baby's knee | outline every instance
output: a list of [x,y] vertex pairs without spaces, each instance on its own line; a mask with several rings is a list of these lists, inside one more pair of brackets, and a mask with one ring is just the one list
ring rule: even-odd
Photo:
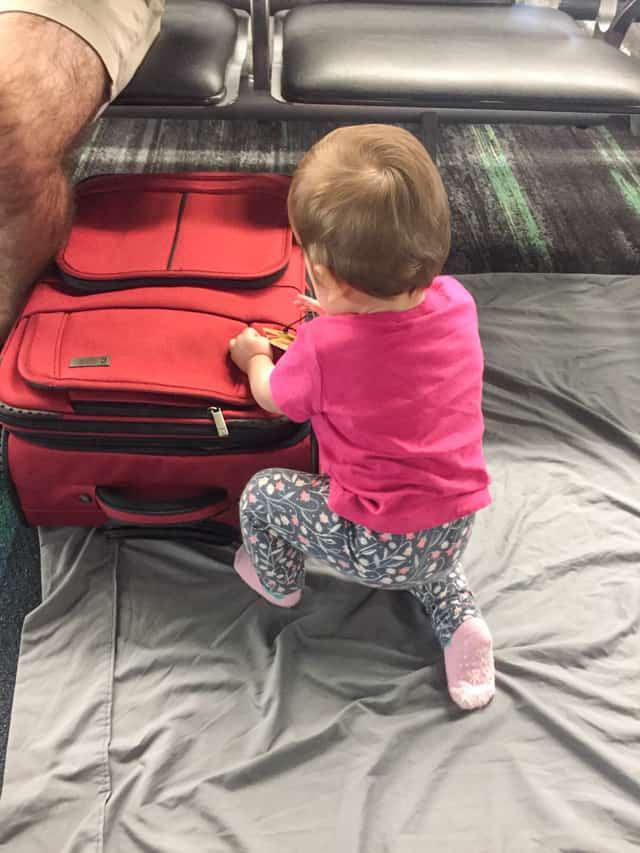
[[273,492],[278,479],[281,479],[281,473],[279,469],[271,468],[262,470],[253,475],[247,484],[243,493],[243,499],[250,495],[269,494]]
[[279,499],[287,494],[287,484],[297,476],[295,472],[277,468],[269,468],[257,472],[248,482],[241,496],[240,507],[242,513],[263,514],[270,514],[272,508],[277,507],[280,503]]

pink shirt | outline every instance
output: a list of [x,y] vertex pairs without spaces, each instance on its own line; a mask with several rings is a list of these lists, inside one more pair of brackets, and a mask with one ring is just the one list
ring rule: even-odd
[[276,405],[293,421],[302,422],[310,419],[319,445],[321,468],[330,477],[330,508],[344,518],[380,532],[407,533],[438,526],[478,510],[490,504],[489,479],[482,450],[483,420],[481,409],[483,359],[475,304],[471,296],[454,277],[436,277],[420,305],[407,311],[318,317],[300,328],[295,343],[290,346],[271,374],[271,392]]

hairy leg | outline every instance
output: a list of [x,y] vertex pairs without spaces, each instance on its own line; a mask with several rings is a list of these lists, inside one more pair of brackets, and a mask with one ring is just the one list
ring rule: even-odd
[[0,199],[0,343],[4,340],[19,311],[30,286],[64,239],[70,218],[70,185],[66,170],[66,161],[80,132],[90,121],[106,98],[108,76],[101,60],[91,47],[73,32],[54,22],[29,13],[0,13]]

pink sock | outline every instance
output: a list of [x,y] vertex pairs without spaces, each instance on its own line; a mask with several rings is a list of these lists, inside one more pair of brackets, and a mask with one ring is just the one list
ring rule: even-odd
[[241,546],[236,553],[234,561],[234,568],[236,572],[247,585],[267,601],[277,606],[285,608],[289,608],[297,605],[301,597],[301,589],[295,592],[287,595],[282,595],[276,593],[272,594],[263,587],[255,569],[245,548]]
[[454,702],[460,707],[466,710],[478,709],[488,704],[495,694],[495,675],[492,639],[487,625],[483,619],[475,617],[463,622],[454,633],[450,642],[444,649],[445,666],[449,693]]

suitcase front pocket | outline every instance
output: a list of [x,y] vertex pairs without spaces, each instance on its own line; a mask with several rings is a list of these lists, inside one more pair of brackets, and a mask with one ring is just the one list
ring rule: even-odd
[[71,401],[75,389],[82,392],[82,398],[87,402],[87,391],[94,401],[107,400],[114,402],[121,393],[125,397],[137,393],[152,394],[174,405],[184,398],[197,398],[210,405],[221,402],[233,407],[248,407],[254,405],[245,377],[233,365],[228,356],[229,340],[247,327],[238,320],[200,312],[157,308],[107,308],[69,313],[57,312],[37,314],[29,318],[18,360],[18,371],[25,382],[35,387],[69,392]]

